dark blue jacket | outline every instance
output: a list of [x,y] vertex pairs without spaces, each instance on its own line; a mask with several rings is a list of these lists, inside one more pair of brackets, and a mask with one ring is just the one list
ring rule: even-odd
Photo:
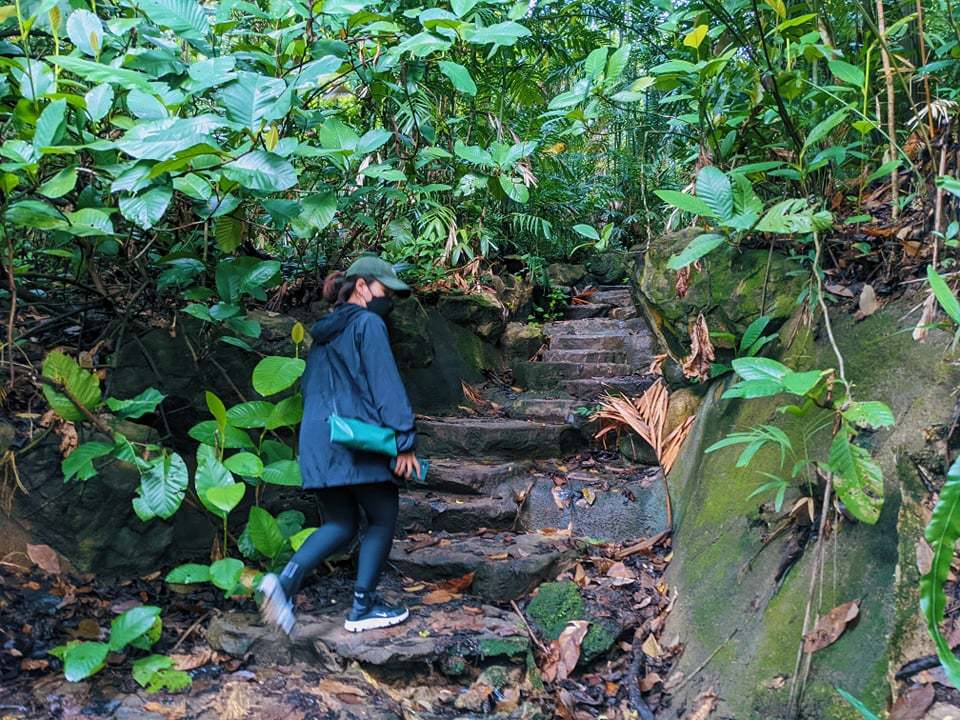
[[311,330],[313,344],[306,359],[306,369],[302,380],[304,411],[299,438],[299,460],[304,489],[312,489],[397,480],[389,466],[390,458],[384,455],[352,450],[330,442],[328,416],[335,411],[341,416],[391,428],[396,431],[398,454],[414,449],[416,438],[414,416],[391,350],[386,325],[381,317],[357,305],[344,303],[315,323]]

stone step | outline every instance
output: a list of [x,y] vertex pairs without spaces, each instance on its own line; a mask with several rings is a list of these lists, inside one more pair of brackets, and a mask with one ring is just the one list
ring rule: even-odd
[[530,469],[532,462],[524,460],[496,464],[492,463],[472,462],[459,459],[436,458],[431,460],[429,471],[424,486],[413,485],[436,491],[468,495],[476,495],[491,494],[497,487],[525,474]]
[[408,532],[446,531],[453,533],[469,533],[480,528],[509,529],[515,526],[518,521],[518,508],[509,493],[501,493],[502,497],[449,495],[426,491],[408,491],[401,494],[398,527]]
[[629,320],[619,320],[611,318],[587,318],[580,319],[552,321],[543,325],[544,333],[551,338],[556,335],[589,335],[602,334],[610,332],[630,333],[646,331],[641,319],[637,318]]
[[605,350],[622,350],[624,346],[624,335],[621,329],[594,334],[558,334],[551,337],[549,350],[590,350],[598,352]]
[[586,363],[625,363],[627,354],[621,349],[605,349],[601,350],[591,349],[559,349],[552,347],[543,353],[543,362]]
[[480,535],[471,534],[447,536],[440,534],[426,539],[414,537],[395,541],[388,561],[400,572],[413,579],[434,581],[461,577],[474,572],[473,584],[466,592],[491,601],[503,602],[523,596],[541,582],[553,578],[575,559],[577,552],[569,540],[531,533],[500,533]]
[[516,383],[522,387],[534,389],[556,389],[560,387],[563,381],[568,380],[588,378],[601,378],[622,376],[631,373],[631,367],[624,363],[582,363],[560,362],[527,362],[514,365],[514,378]]
[[577,425],[581,424],[581,420],[576,411],[583,403],[571,397],[539,397],[534,394],[524,393],[515,399],[507,402],[503,406],[508,417],[545,422],[564,423]]
[[[236,612],[218,613],[207,627],[207,640],[214,650],[236,656],[251,655],[258,665],[278,664],[283,665],[298,661],[307,662],[333,672],[342,671],[349,662],[402,671],[437,663],[440,670],[454,675],[462,671],[464,660],[479,661],[493,659],[522,662],[529,648],[529,638],[512,611],[474,602],[466,606],[463,601],[432,605],[421,605],[418,597],[405,593],[389,600],[403,602],[410,610],[410,618],[399,626],[360,633],[350,633],[343,628],[343,615],[339,612],[324,614],[299,614],[293,630],[289,637],[263,626],[257,614]],[[364,713],[361,717],[377,717]]]
[[602,289],[592,295],[588,298],[591,303],[599,303],[622,307],[633,307],[633,298],[629,285],[624,287],[615,289]]
[[614,309],[614,305],[602,303],[591,303],[587,304],[572,304],[567,307],[564,316],[568,320],[589,319],[605,317],[610,311]]
[[632,397],[640,394],[654,382],[655,376],[646,374],[642,375],[627,375],[620,377],[579,379],[563,381],[562,385],[563,389],[573,396],[585,400],[595,399],[601,395],[622,393]]
[[533,422],[508,418],[471,418],[450,417],[446,418],[423,418],[417,420],[418,438],[418,449],[427,457],[459,458],[472,461],[490,459],[522,460],[561,456],[581,446],[584,440],[578,429],[568,424]]
[[608,313],[609,317],[619,320],[631,320],[639,317],[639,314],[636,308],[631,305],[629,306],[615,307]]

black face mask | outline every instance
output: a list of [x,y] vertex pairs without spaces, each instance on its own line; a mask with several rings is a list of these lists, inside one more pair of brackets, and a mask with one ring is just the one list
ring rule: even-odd
[[385,320],[394,308],[394,303],[392,299],[388,297],[374,297],[366,303],[366,309],[378,315]]

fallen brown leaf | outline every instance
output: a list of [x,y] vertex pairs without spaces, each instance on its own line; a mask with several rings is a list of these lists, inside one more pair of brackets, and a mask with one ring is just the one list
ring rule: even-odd
[[649,634],[640,647],[647,656],[655,659],[660,657],[663,653],[662,649],[659,644],[656,638],[653,634]]
[[930,292],[923,304],[923,309],[919,320],[912,334],[913,339],[918,342],[924,342],[927,336],[929,326],[935,321],[937,313],[937,303],[934,294]]
[[834,608],[827,614],[819,617],[813,630],[805,636],[803,649],[805,653],[812,653],[822,649],[834,643],[843,633],[846,628],[859,614],[859,600],[855,600]]
[[170,654],[169,657],[173,660],[175,669],[185,671],[195,669],[203,666],[211,662],[214,657],[214,652],[211,648],[207,647],[198,650],[192,653],[180,654]]
[[858,311],[854,315],[855,320],[861,320],[873,314],[880,307],[873,287],[869,284],[865,284],[862,289],[860,294]]
[[37,545],[27,544],[27,554],[31,561],[48,573],[55,575],[61,573],[61,568],[58,553],[47,545]]
[[636,574],[621,561],[613,564],[606,573],[606,576],[614,579],[614,585],[624,585],[633,583],[636,579]]
[[469,588],[472,584],[475,576],[475,572],[470,572],[463,576],[456,578],[445,580],[437,584],[438,588],[448,590],[454,592],[460,592]]
[[21,661],[20,668],[23,672],[46,669],[49,665],[49,661],[41,658],[29,658]]
[[422,604],[429,605],[443,604],[459,597],[459,595],[446,589],[441,588],[426,594],[422,599]]
[[931,684],[906,690],[898,699],[892,708],[888,720],[923,720],[926,716],[927,711],[936,700],[935,687]]
[[565,680],[573,670],[579,660],[581,645],[589,626],[589,621],[579,620],[569,622],[560,635],[558,639],[552,642],[549,648],[548,656],[542,673],[544,681],[549,682]]
[[776,690],[783,688],[786,684],[786,676],[781,674],[775,676],[770,680],[763,684],[767,689]]
[[642,692],[646,693],[653,689],[657,685],[663,683],[661,676],[654,672],[646,675],[641,679],[639,685]]
[[700,693],[695,700],[695,704],[693,710],[688,714],[684,716],[684,720],[705,720],[715,711],[718,694],[711,688]]
[[683,360],[682,369],[685,376],[689,378],[696,378],[701,382],[706,382],[710,376],[710,366],[715,357],[715,352],[709,337],[709,330],[704,315],[700,313],[690,329],[691,349],[690,354]]

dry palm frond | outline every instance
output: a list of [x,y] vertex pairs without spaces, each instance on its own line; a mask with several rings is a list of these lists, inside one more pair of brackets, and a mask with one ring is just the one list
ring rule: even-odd
[[669,403],[669,396],[666,384],[662,378],[658,378],[641,396],[631,399],[624,396],[603,396],[598,401],[599,409],[591,415],[591,420],[600,421],[604,423],[595,435],[597,439],[605,437],[612,432],[620,433],[626,428],[631,429],[652,447],[664,472],[668,473],[679,454],[680,449],[689,432],[693,422],[693,417],[688,418],[665,437],[664,431]]
[[668,356],[667,352],[654,356],[648,368],[648,373],[662,376],[663,372],[662,365]]

